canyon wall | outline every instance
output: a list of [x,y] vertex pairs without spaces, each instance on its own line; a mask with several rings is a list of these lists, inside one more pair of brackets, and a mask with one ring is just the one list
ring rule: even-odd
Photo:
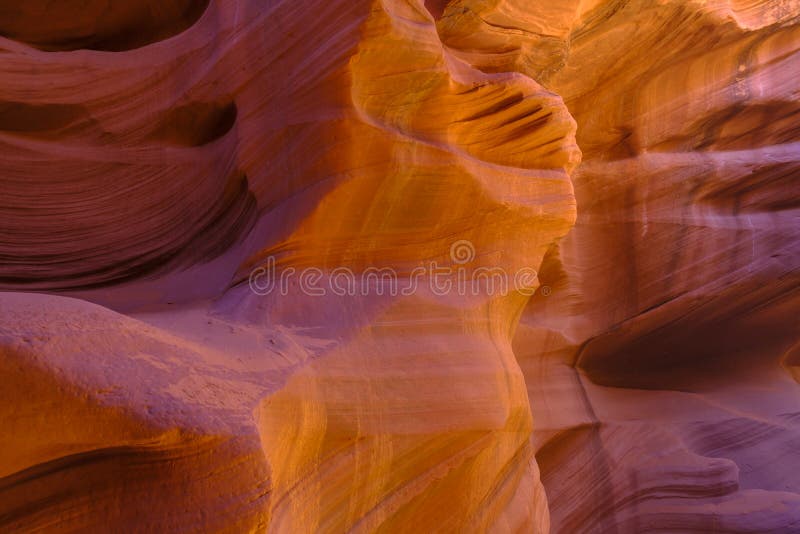
[[800,526],[800,266],[800,3],[796,0],[556,0],[546,4],[523,0],[206,1],[13,3],[0,0],[0,435],[0,529],[7,531],[331,532],[797,532]]

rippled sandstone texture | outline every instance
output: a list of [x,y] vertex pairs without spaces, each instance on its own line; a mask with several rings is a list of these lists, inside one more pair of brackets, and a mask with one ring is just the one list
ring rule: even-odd
[[[800,528],[800,273],[800,129],[800,3],[793,1],[433,1],[166,2],[0,2],[0,295],[0,527],[4,531],[74,531],[333,532],[635,532],[648,531],[797,532]],[[403,283],[429,262],[455,267],[451,246],[467,240],[476,254],[464,267],[539,272],[511,293],[434,291],[427,271],[413,293],[394,294],[389,280],[375,278],[368,294],[316,296],[295,282],[265,296],[252,291],[247,277],[272,261],[280,273],[313,268],[327,281],[343,266],[359,274],[371,268],[394,269]]]

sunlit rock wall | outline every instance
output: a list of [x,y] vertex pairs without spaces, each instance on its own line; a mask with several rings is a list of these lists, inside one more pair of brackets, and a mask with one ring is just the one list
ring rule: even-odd
[[654,531],[794,532],[800,528],[800,298],[800,128],[800,1],[508,1],[385,0],[342,2],[215,0],[166,2],[0,2],[0,436],[0,528],[4,531],[339,532],[635,532]]

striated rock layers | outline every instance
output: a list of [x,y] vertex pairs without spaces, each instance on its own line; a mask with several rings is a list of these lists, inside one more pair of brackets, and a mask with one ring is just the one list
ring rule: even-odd
[[165,0],[161,2],[0,2],[0,460],[0,527],[1,531],[244,532],[800,532],[800,235],[800,3],[796,0],[554,0],[406,0],[336,1]]

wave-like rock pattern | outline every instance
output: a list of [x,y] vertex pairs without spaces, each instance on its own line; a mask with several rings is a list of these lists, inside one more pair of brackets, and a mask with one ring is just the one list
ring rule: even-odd
[[95,0],[67,0],[55,3],[44,0],[35,0],[23,3],[4,0],[0,5],[0,35],[48,51],[66,51],[82,49],[113,51],[123,51],[136,48],[174,36],[193,25],[205,11],[209,4],[209,0],[169,0],[113,3]]
[[[795,124],[798,7],[792,3],[682,2],[608,2],[581,13],[561,39],[566,51],[559,63],[544,66],[527,59],[524,37],[515,37],[516,62],[563,98],[578,123],[578,142],[585,158],[573,177],[579,214],[574,230],[546,257],[539,279],[553,287],[551,298],[534,297],[515,339],[515,349],[525,373],[535,421],[543,422],[534,438],[555,531],[683,531],[792,532],[798,528],[797,487],[773,467],[796,464],[798,456],[791,450],[797,434],[798,391],[785,362],[798,337],[798,249],[796,189],[791,182],[799,157]],[[482,50],[482,68],[489,69],[500,59]],[[727,481],[721,487],[714,470],[726,464]],[[579,476],[589,479],[581,490],[569,486]]]
[[[796,1],[578,0],[370,0],[322,2],[224,0],[168,2],[0,2],[0,290],[0,413],[0,531],[85,531],[324,532],[633,532],[652,531],[793,532],[800,528],[800,487],[792,474],[800,463],[800,372],[798,196],[800,8]],[[339,270],[393,269],[402,284],[417,280],[415,293],[397,293],[390,280],[375,278],[368,294],[313,296],[296,281],[263,296],[247,285],[252,271],[269,266],[284,275],[312,267],[326,281]],[[415,279],[414,271],[434,261],[438,266],[539,271],[510,294],[435,292],[430,271]],[[467,241],[475,254],[463,266],[450,245]]]

